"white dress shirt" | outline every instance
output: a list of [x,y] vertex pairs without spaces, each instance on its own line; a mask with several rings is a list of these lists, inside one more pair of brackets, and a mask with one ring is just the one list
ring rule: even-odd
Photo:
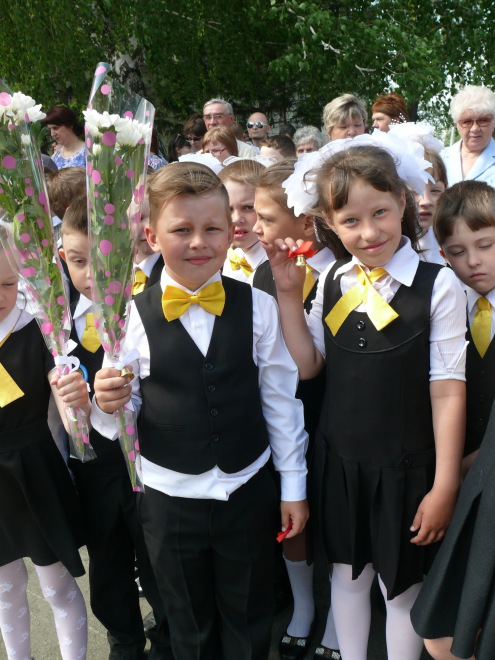
[[234,250],[240,258],[245,258],[248,263],[251,267],[253,271],[249,276],[245,274],[241,267],[237,270],[233,270],[231,263],[228,257],[228,255],[221,270],[223,275],[239,281],[252,283],[253,277],[257,267],[267,259],[266,252],[258,240],[249,250],[245,251],[240,248],[234,248]]
[[425,262],[434,263],[441,265],[445,265],[446,261],[439,251],[440,247],[437,241],[432,227],[430,226],[422,237],[418,240],[418,244],[421,251],[419,254],[419,258]]
[[[430,380],[446,380],[450,379],[465,380],[465,357],[466,341],[465,296],[458,279],[450,268],[442,268],[434,282],[430,308]],[[411,247],[409,239],[403,236],[401,246],[384,267],[388,274],[372,285],[389,304],[401,285],[411,286],[419,264],[419,256]],[[322,321],[323,307],[323,294],[326,278],[331,267],[331,264],[319,278],[317,293],[307,322],[317,350],[325,357],[324,330]],[[356,264],[360,264],[366,272],[370,271],[353,256],[351,261],[335,271],[334,280],[342,273],[341,288],[343,295],[357,283],[357,275]],[[366,312],[365,305],[361,304],[355,311]]]
[[[272,453],[275,468],[281,475],[282,501],[299,501],[306,498],[306,471],[305,455],[307,440],[304,424],[302,403],[294,397],[298,381],[297,369],[289,354],[281,333],[277,305],[272,297],[253,288],[253,359],[258,368],[261,403],[269,434],[270,446],[255,462],[238,473],[226,474],[216,466],[212,469],[200,475],[187,475],[164,468],[144,458],[142,462],[144,484],[169,495],[188,498],[227,500],[232,493],[257,473],[266,463]],[[132,380],[132,402],[138,415],[141,405],[140,378],[145,379],[150,373],[150,350],[147,337],[134,301],[131,307],[128,331],[125,341],[124,351],[139,349],[139,358],[131,363],[135,374],[140,377]],[[216,317],[194,303],[181,317],[180,321],[203,355],[207,353]],[[104,414],[93,401],[92,421],[94,428],[106,437],[114,438],[116,433],[114,415]],[[168,284],[193,293],[170,278],[164,268],[161,278],[162,291]],[[201,288],[220,279],[220,273],[215,273]],[[109,366],[105,360],[103,366]]]
[[138,264],[133,262],[133,275],[138,268],[149,278],[151,274],[153,268],[155,264],[158,260],[161,255],[158,251],[158,253],[154,253],[148,256]]

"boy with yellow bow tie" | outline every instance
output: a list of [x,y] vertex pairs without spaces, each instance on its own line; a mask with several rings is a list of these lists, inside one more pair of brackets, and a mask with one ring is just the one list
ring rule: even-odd
[[136,375],[130,387],[115,369],[103,368],[94,380],[97,402],[92,417],[94,425],[109,438],[116,434],[112,413],[131,398],[137,409],[145,492],[140,501],[140,515],[152,564],[168,612],[175,660],[266,660],[269,652],[272,617],[271,566],[277,524],[275,488],[267,464],[271,454],[282,479],[282,529],[292,524],[291,537],[303,530],[307,517],[305,448],[307,437],[303,427],[302,406],[294,397],[298,375],[281,336],[276,305],[271,297],[231,278],[222,278],[219,272],[232,239],[228,195],[222,183],[207,167],[192,163],[178,163],[157,172],[149,186],[151,215],[148,239],[153,248],[163,254],[165,265],[160,282],[139,295],[133,303],[125,349],[139,348],[140,358],[131,364]]

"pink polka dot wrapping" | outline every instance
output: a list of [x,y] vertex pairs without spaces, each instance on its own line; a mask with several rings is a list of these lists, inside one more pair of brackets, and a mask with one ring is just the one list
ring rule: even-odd
[[102,142],[107,146],[114,146],[117,140],[117,136],[115,132],[111,131],[106,131],[102,136]]
[[123,329],[125,326],[125,319],[121,319],[118,321],[118,325],[120,329]]
[[112,215],[106,215],[105,217],[104,215],[103,222],[107,225],[111,225],[114,223],[114,219]]
[[42,229],[44,225],[43,221],[39,219],[37,219],[37,223],[39,228]]
[[105,271],[105,275],[106,277],[110,277],[111,274],[110,271]]
[[98,75],[105,74],[107,70],[105,66],[103,66],[101,65],[97,67],[95,71],[95,76]]
[[30,178],[25,178],[24,182],[27,184],[29,184],[31,182]]
[[134,171],[131,169],[130,169],[126,171],[126,176],[131,179],[134,177]]
[[120,157],[116,156],[115,159],[115,163],[119,165],[122,165],[123,164],[123,160]]
[[136,438],[135,445],[134,444],[136,451],[139,451],[140,447],[139,444],[139,440],[137,439]]
[[9,123],[8,126],[9,130],[14,130],[15,128],[15,124],[11,123]]
[[133,450],[131,450],[127,455],[129,459],[131,462],[135,462],[135,451]]
[[64,305],[66,301],[64,296],[59,296],[57,299],[57,303],[62,306]]
[[19,222],[23,222],[24,221],[26,216],[24,215],[26,214],[21,213],[19,215],[18,213],[17,220],[18,218]]
[[[122,286],[121,282],[117,281],[116,279],[109,283],[108,290],[111,293],[116,294],[120,293],[122,290]],[[118,320],[118,319],[119,318],[115,319]]]
[[16,159],[12,156],[5,156],[2,161],[2,165],[6,170],[14,169],[16,165]]
[[5,106],[3,107],[10,105],[12,99],[10,95],[6,92],[2,92],[1,94],[0,92],[0,105]]
[[49,277],[47,277],[49,276],[45,277],[45,283],[49,285],[51,284],[51,281]]
[[120,318],[119,314],[114,314],[112,317],[112,318],[114,322],[118,322]]
[[127,285],[124,291],[124,294],[127,298],[131,293],[131,285]]
[[105,84],[101,86],[101,93],[105,95],[107,95],[110,93],[111,89],[109,85]]
[[113,247],[112,243],[109,241],[105,239],[100,242],[100,249],[102,253],[106,256],[112,251]]
[[33,267],[35,266],[32,266],[21,270],[21,274],[25,277],[29,277],[28,278],[33,276],[36,275],[36,268]]
[[121,223],[121,229],[126,229],[127,227],[126,223]]
[[20,236],[22,242],[27,243],[31,240],[30,234],[24,233]]
[[49,242],[48,239],[43,239],[42,241],[42,245],[43,247],[47,247],[49,246]]
[[95,329],[99,329],[100,325],[99,319],[96,317],[94,317],[94,325]]
[[133,119],[134,115],[133,112],[129,111],[126,111],[123,116],[130,119]]
[[86,167],[88,176],[91,176],[93,170],[93,166],[92,166],[91,162],[87,162],[87,167]]
[[48,322],[44,322],[41,326],[41,329],[43,334],[51,334],[49,333],[53,332],[53,325],[52,323],[47,321]]
[[27,186],[25,189],[25,194],[28,196],[33,196],[34,194],[34,188],[30,186]]
[[86,141],[86,145],[88,149],[90,149],[92,144],[92,142],[90,138],[87,138]]
[[109,306],[113,305],[115,301],[114,297],[109,295],[107,295],[104,300],[105,304],[106,304]]
[[109,203],[104,206],[104,211],[109,214],[112,214],[115,210],[115,208],[113,204]]
[[91,174],[91,176],[92,180],[95,185],[99,184],[101,180],[101,175],[99,171],[97,170],[93,170]]
[[131,425],[127,425],[129,426],[126,426],[126,432],[131,435],[135,433],[135,427]]

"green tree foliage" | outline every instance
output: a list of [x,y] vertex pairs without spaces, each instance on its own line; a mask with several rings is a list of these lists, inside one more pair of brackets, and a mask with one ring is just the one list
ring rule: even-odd
[[61,101],[81,110],[86,104],[94,68],[98,61],[111,61],[121,82],[148,97],[157,107],[157,122],[162,129],[178,126],[209,97],[220,95],[232,101],[237,115],[243,121],[256,106],[285,119],[288,112],[298,120],[319,125],[323,105],[342,92],[354,92],[370,103],[378,95],[396,88],[407,98],[414,117],[415,110],[435,98],[438,113],[446,111],[442,93],[467,82],[490,85],[495,71],[493,30],[494,12],[492,1],[486,0],[472,4],[457,0],[374,0],[362,3],[355,0],[324,0],[300,2],[296,0],[133,0],[24,0],[20,2],[0,1],[3,9],[0,24],[0,74],[12,88],[27,92],[47,108]]

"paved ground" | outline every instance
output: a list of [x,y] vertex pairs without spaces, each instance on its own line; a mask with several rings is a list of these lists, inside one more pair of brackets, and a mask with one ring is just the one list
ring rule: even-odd
[[[42,597],[34,571],[30,565],[30,579],[28,589],[28,594],[31,610],[32,642],[32,650],[35,660],[60,660],[60,656],[50,609]],[[384,639],[384,615],[377,601],[374,605],[373,610],[372,632],[370,638],[368,660],[387,660]],[[105,631],[96,619],[89,612],[89,627],[88,660],[108,660],[108,648]],[[328,583],[325,575],[322,570],[320,575],[316,577],[315,584],[320,585],[316,593],[318,619],[314,642],[309,649],[306,658],[312,660],[315,647],[323,632],[326,618],[326,608],[328,601]],[[289,607],[276,617],[273,632],[272,650],[268,660],[278,660],[277,646],[280,638],[284,632],[291,613],[291,608]],[[89,604],[87,575],[77,580]],[[0,660],[6,660],[6,652],[0,639]],[[141,600],[144,615],[149,611],[149,607],[144,599]],[[87,569],[87,553],[82,551],[83,560]],[[430,656],[424,651],[421,660],[428,660]]]

